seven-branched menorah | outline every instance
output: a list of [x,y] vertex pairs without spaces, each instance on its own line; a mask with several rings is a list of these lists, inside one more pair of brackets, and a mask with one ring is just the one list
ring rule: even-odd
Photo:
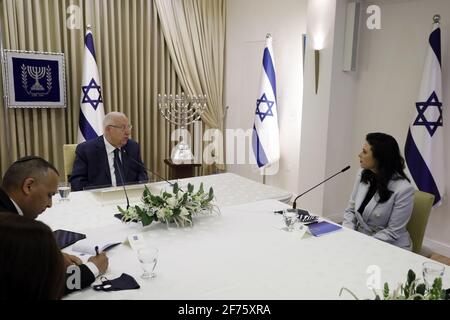
[[31,89],[37,91],[41,91],[45,90],[39,82],[38,80],[42,78],[43,78],[46,73],[46,68],[44,67],[39,67],[27,66],[27,70],[31,77],[35,79],[35,83],[32,87]]
[[[179,126],[182,133],[186,130],[187,126],[200,119],[207,106],[207,99],[206,95],[200,95],[196,96],[186,95],[183,93],[180,95],[165,95],[158,94],[158,103],[159,109],[164,118],[173,124]],[[184,138],[175,148],[172,153],[172,161],[175,163],[191,162],[193,159],[193,155],[188,144],[184,140]]]

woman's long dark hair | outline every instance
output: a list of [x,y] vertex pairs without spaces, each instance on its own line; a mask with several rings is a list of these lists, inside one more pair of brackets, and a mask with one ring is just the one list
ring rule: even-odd
[[370,145],[374,159],[376,160],[377,166],[377,172],[376,174],[370,170],[363,170],[361,181],[365,183],[372,183],[376,182],[377,190],[380,198],[380,202],[386,202],[390,197],[392,192],[388,188],[388,184],[390,180],[403,179],[409,180],[404,172],[405,162],[403,157],[401,156],[399,147],[397,141],[390,135],[382,133],[369,133],[366,137],[366,141]]
[[41,222],[29,219],[13,213],[0,213],[0,300],[14,300],[18,301],[27,300],[60,299],[64,293],[65,277],[65,273],[63,257],[52,232],[48,226]]

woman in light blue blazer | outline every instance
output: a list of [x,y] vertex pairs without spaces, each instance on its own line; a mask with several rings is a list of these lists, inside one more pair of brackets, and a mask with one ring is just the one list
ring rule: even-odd
[[400,154],[399,146],[392,136],[382,133],[369,133],[363,146],[362,151],[359,155],[361,168],[358,173],[348,206],[345,211],[343,226],[362,232],[375,238],[408,250],[412,250],[412,243],[406,227],[412,213],[414,197],[414,189],[404,172],[404,160]]

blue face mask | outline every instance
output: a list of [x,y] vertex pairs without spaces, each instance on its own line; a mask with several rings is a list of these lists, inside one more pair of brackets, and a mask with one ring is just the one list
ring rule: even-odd
[[125,273],[121,273],[123,274],[118,278],[110,280],[105,277],[101,277],[101,284],[93,286],[94,290],[101,291],[115,291],[126,290],[139,289],[140,287],[139,285],[134,278],[129,275]]

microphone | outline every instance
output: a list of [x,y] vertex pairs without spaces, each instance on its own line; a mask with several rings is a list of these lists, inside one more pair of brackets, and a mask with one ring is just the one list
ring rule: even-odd
[[[123,189],[126,197],[127,205],[127,210],[128,210],[130,206],[129,199],[125,186],[125,182],[120,168],[121,165],[120,164],[116,162],[116,167],[117,169],[122,182]],[[120,162],[120,159],[119,160]]]
[[[126,154],[128,158],[132,160],[133,162],[137,164],[149,173],[154,175],[158,177],[166,182],[171,186],[172,186],[173,188],[174,184],[158,174],[157,173],[150,170],[148,168],[128,154],[125,149],[122,149],[123,154]],[[180,191],[184,191],[180,188],[179,189]]]
[[318,184],[309,189],[296,197],[293,203],[293,209],[296,209],[296,201],[302,196],[312,190],[329,180],[336,176],[337,175],[346,171],[351,168],[349,167],[351,166],[347,166],[340,171],[329,177]]

